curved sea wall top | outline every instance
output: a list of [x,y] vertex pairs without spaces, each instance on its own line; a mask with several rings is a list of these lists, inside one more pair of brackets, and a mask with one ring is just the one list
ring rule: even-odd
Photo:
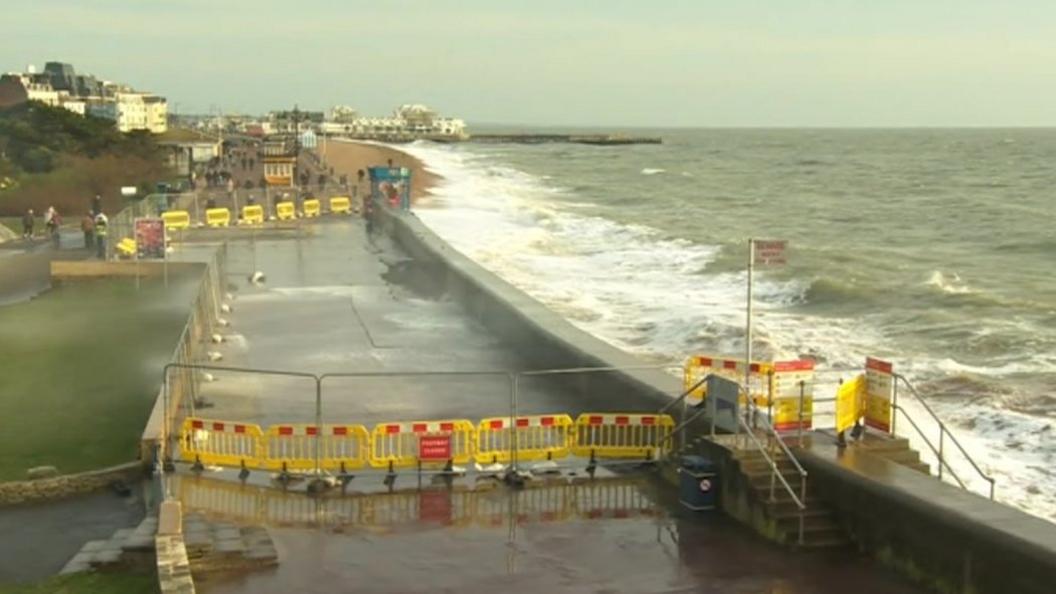
[[[420,221],[413,213],[379,208],[376,212],[381,226],[415,261],[416,265],[464,308],[498,337],[514,346],[538,369],[562,369],[586,367],[642,367],[645,362],[577,328],[542,304],[479,265],[450,246]],[[617,371],[575,374],[556,376],[581,399],[575,405],[603,410],[624,410],[630,412],[654,412],[680,393],[682,387],[679,379],[659,369],[625,369]]]

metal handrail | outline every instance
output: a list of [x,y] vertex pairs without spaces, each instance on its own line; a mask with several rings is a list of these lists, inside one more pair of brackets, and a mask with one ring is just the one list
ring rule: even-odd
[[803,513],[806,509],[805,500],[806,481],[807,475],[805,470],[788,454],[800,471],[801,477],[801,486],[802,498],[796,495],[791,486],[779,471],[775,462],[766,450],[765,446],[759,441],[742,416],[738,415],[738,419],[740,426],[762,455],[770,467],[771,471],[771,480],[770,501],[774,501],[773,497],[775,480],[779,480],[796,505],[799,511],[798,542],[803,545],[804,521]]
[[[996,480],[983,471],[946,425],[930,407],[912,384],[903,376],[899,374],[893,374],[896,380],[896,387],[898,380],[902,382],[938,425],[940,429],[940,444],[936,454],[940,462],[940,479],[944,458],[943,447],[944,435],[948,435],[960,452],[982,479],[990,483],[989,494],[990,500],[994,499]],[[910,418],[907,412],[906,417]]]
[[940,477],[941,475],[941,466],[945,466],[961,488],[966,488],[964,483],[934,445],[915,421],[901,405],[893,404],[892,407],[897,412],[901,412],[911,424],[921,438],[936,457],[939,462],[940,468]]
[[710,378],[712,374],[708,374],[694,385],[687,389],[676,398],[658,410],[658,414],[662,414],[688,397],[695,390],[702,385],[707,382],[708,378]]

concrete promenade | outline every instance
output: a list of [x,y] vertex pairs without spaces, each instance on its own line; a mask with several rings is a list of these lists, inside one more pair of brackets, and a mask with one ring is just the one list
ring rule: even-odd
[[[552,478],[521,491],[488,480],[451,489],[400,477],[394,493],[379,492],[381,477],[355,477],[345,491],[320,500],[262,484],[258,476],[246,487],[213,475],[180,478],[178,493],[189,513],[201,512],[241,523],[269,525],[281,561],[278,568],[198,580],[199,592],[281,592],[492,591],[497,587],[514,592],[645,592],[842,592],[852,582],[860,592],[918,592],[914,586],[848,550],[797,554],[768,542],[718,513],[695,514],[681,510],[673,490],[649,474],[633,473],[613,484],[609,478],[590,483],[581,473]],[[429,274],[380,234],[368,238],[359,218],[347,217],[305,223],[299,231],[204,230],[190,234],[173,258],[192,260],[219,246],[214,240],[227,237],[228,277],[234,297],[218,365],[310,372],[491,370],[501,372],[534,368],[515,346],[498,339],[434,284]],[[358,423],[480,417],[509,414],[509,381],[502,375],[474,377],[343,379],[323,383],[323,421]],[[314,381],[216,372],[215,382],[204,384],[202,417],[260,423],[314,423]],[[569,393],[562,385],[539,381],[520,386],[521,412],[578,412],[601,403]],[[267,279],[260,287],[247,280],[256,269]]]

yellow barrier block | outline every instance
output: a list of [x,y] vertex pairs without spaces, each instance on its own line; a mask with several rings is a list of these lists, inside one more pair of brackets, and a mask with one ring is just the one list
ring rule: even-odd
[[182,458],[187,461],[199,461],[203,464],[238,467],[244,465],[248,468],[263,468],[264,448],[263,432],[258,425],[196,418],[188,418],[183,423],[180,438],[180,450]]
[[115,245],[115,249],[122,255],[129,257],[133,256],[137,252],[135,240],[130,238],[123,238]]
[[318,217],[321,213],[321,202],[317,199],[309,199],[304,201],[303,206],[303,212],[305,217]]
[[[475,432],[473,423],[467,420],[456,420],[428,421],[402,423],[388,423],[375,426],[371,438],[370,465],[376,468],[414,467],[420,462],[425,466],[445,465],[449,461],[456,464],[467,464],[473,457],[475,450]],[[446,452],[443,445],[446,441]]]
[[348,197],[332,197],[329,202],[330,212],[334,214],[349,214],[352,212],[351,205],[351,199]]
[[206,222],[209,227],[226,227],[230,225],[231,214],[229,209],[225,208],[215,208],[206,210]]
[[528,461],[559,459],[567,456],[574,440],[574,423],[570,416],[561,414],[519,417],[511,423],[510,417],[496,417],[482,420],[478,426],[477,433],[475,461],[482,464],[503,463],[511,462],[513,444],[517,445],[517,460]]
[[294,203],[290,201],[276,203],[276,217],[280,220],[293,220],[296,216],[295,207]]
[[265,453],[264,460],[265,468],[272,470],[309,470],[315,468],[317,441],[318,443],[320,467],[327,470],[348,470],[362,468],[367,464],[370,450],[370,435],[366,427],[359,425],[322,425],[322,437],[318,439],[315,425],[297,424],[269,426],[265,434]]
[[243,207],[242,212],[242,221],[246,224],[262,224],[264,221],[264,211],[262,206],[258,205],[248,205]]
[[581,457],[610,458],[634,458],[657,459],[672,448],[671,432],[675,424],[672,416],[651,414],[637,414],[585,413],[576,418],[576,433],[572,453]]
[[188,212],[183,210],[173,210],[162,213],[162,219],[167,230],[186,229],[190,227],[191,218]]

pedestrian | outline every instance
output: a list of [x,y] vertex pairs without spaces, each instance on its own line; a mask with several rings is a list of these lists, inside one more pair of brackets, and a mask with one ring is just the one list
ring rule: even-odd
[[53,207],[49,207],[50,216],[47,221],[46,226],[48,234],[57,249],[61,244],[59,229],[62,223],[62,217]]
[[94,219],[94,231],[96,240],[97,254],[97,258],[106,260],[106,244],[108,229],[108,220],[104,212],[99,212]]
[[28,209],[26,214],[22,217],[23,231],[23,239],[31,240],[33,236],[34,218],[34,213],[32,209]]
[[81,228],[84,235],[84,245],[85,249],[91,249],[94,243],[94,232],[95,226],[94,219],[91,212],[89,212],[81,219]]

